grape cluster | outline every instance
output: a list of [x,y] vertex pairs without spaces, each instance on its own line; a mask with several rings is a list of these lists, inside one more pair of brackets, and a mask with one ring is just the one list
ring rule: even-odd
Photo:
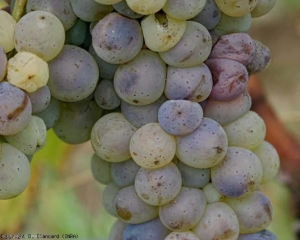
[[61,140],[70,144],[79,144],[90,140],[95,152],[91,160],[91,169],[96,181],[107,185],[103,194],[103,203],[106,210],[118,219],[111,231],[110,240],[264,240],[276,240],[275,236],[266,229],[272,220],[273,210],[270,200],[260,191],[260,185],[273,179],[279,170],[279,157],[273,146],[265,141],[266,127],[262,118],[250,109],[252,100],[247,91],[249,75],[264,70],[270,62],[270,51],[261,43],[254,40],[247,34],[253,17],[259,17],[269,12],[275,4],[276,0],[116,0],[27,0],[24,17],[17,21],[5,11],[0,12],[0,199],[9,199],[21,194],[28,184],[30,176],[30,161],[33,155],[45,145],[47,130],[52,129]]

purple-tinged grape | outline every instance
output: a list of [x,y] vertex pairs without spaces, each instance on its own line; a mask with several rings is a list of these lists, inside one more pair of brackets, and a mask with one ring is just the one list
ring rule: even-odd
[[186,231],[194,227],[199,221],[203,215],[205,211],[206,205],[206,199],[204,194],[202,190],[193,188],[182,187],[178,195],[170,202],[166,204],[159,207],[159,215],[160,219],[165,226],[169,229],[175,231]]
[[155,218],[158,216],[158,207],[152,206],[146,203],[140,199],[135,190],[135,186],[129,186],[120,190],[117,195],[114,202],[117,214],[119,218],[125,222],[133,224],[137,224],[146,222]]
[[117,220],[113,225],[110,231],[109,237],[108,240],[123,240],[123,233],[125,229],[128,224],[120,220]]
[[206,3],[206,0],[167,0],[167,1],[163,8],[163,11],[170,16],[177,19],[184,19],[182,20],[190,19],[194,17],[203,10],[204,7]]
[[137,130],[133,135],[130,140],[130,153],[134,161],[141,167],[149,169],[160,168],[166,165],[171,162],[175,155],[176,149],[176,145],[175,138],[171,135],[167,134],[160,126],[158,123],[148,123]]
[[191,21],[186,21],[186,29],[183,35],[178,43],[174,47],[167,51],[159,53],[164,62],[169,65],[173,67],[194,67],[203,63],[208,57],[210,53],[212,46],[212,41],[210,35],[208,31],[204,26],[197,22]]
[[277,238],[273,233],[268,230],[262,230],[262,231],[250,234],[243,234],[239,235],[239,236],[237,240],[277,240]]
[[0,10],[0,30],[1,28],[0,37],[0,47],[3,48],[4,52],[7,53],[14,49],[14,33],[16,25],[16,20],[8,13],[6,11]]
[[266,14],[272,10],[275,5],[277,0],[258,0],[256,5],[254,9],[251,12],[252,19],[253,18],[255,18],[260,17]]
[[158,54],[149,50],[142,50],[133,60],[125,64],[120,65],[117,70],[114,77],[114,86],[117,93],[122,100],[130,104],[137,105],[145,105],[150,104],[154,102],[160,98],[163,93],[166,79],[166,73],[167,71],[165,63],[162,61]]
[[198,22],[204,26],[209,30],[211,30],[216,27],[219,22],[220,22],[222,15],[221,11],[220,10],[217,5],[216,6],[215,0],[206,0],[206,3],[204,7],[192,20]]
[[65,31],[69,30],[75,23],[77,17],[74,12],[72,8],[71,3],[73,0],[72,1],[68,0],[28,0],[26,6],[26,12],[28,13],[33,11],[40,10],[52,13],[53,14],[60,20],[64,27]]
[[211,59],[228,59],[236,61],[241,63],[246,66],[253,60],[255,51],[255,44],[251,37],[248,34],[244,33],[235,33],[233,34],[232,34],[221,36],[216,44],[213,48],[209,57]]
[[262,166],[260,161],[258,157],[252,152],[248,150],[243,148],[233,147],[229,147],[225,156],[222,162],[215,166],[211,170],[211,179],[214,186],[222,195],[233,198],[241,197],[247,193],[255,191],[259,186],[261,182],[262,176]]
[[107,15],[97,23],[92,32],[93,40],[92,41],[94,49],[100,58],[110,63],[114,64],[118,64],[125,63],[133,59],[137,56],[141,49],[143,44],[143,37],[141,28],[139,22],[136,20],[127,18],[115,12],[114,12]]
[[202,188],[204,189],[202,189],[206,197],[207,203],[214,203],[222,201],[224,198],[224,196],[216,189],[212,183],[208,183],[205,187]]
[[263,193],[259,192],[254,192],[248,194],[241,198],[227,198],[223,201],[231,207],[236,214],[239,222],[240,228],[240,234],[254,233],[262,230],[266,228],[271,222],[273,218],[273,209],[272,205],[270,201]]
[[30,178],[30,167],[29,162],[26,156],[20,151],[18,149],[7,143],[0,142],[0,180],[1,178],[0,185],[0,200],[10,199],[15,197],[22,193],[28,185]]
[[262,44],[261,42],[254,40],[255,46],[255,52],[254,57],[250,64],[246,66],[249,73],[249,75],[258,73],[266,69],[269,65],[271,58],[270,52],[269,48]]
[[0,45],[0,81],[2,81],[6,75],[7,69],[7,58],[6,53],[5,53],[3,48]]
[[212,119],[219,123],[221,125],[225,125],[230,123],[238,119],[244,115],[250,110],[252,102],[251,98],[248,92],[246,90],[245,92],[241,94],[241,95],[234,99],[229,101],[222,101],[211,99],[209,98],[206,102],[206,104],[204,112],[204,116]]
[[261,145],[257,148],[252,151],[257,155],[261,162],[263,171],[262,178],[262,183],[265,183],[273,179],[278,173],[280,165],[280,159],[278,154],[275,148],[269,142],[265,141],[263,141]]
[[199,238],[207,240],[214,240],[218,239],[235,240],[238,238],[239,232],[239,224],[238,219],[236,215],[232,209],[226,204],[221,202],[216,203],[212,203],[207,205],[205,213],[198,224],[192,229],[193,231]]
[[52,96],[62,101],[67,102],[76,102],[82,100],[86,98],[95,90],[99,77],[99,70],[96,62],[91,55],[85,50],[79,47],[70,45],[65,45],[60,53],[56,58],[49,62],[50,77],[48,82],[48,86],[50,90]]
[[185,187],[198,188],[202,188],[208,184],[210,180],[210,169],[204,169],[194,168],[187,165],[180,161],[178,161],[177,166],[180,171],[182,180],[182,185]]
[[173,232],[168,235],[164,240],[200,240],[194,233],[190,231],[185,231],[187,232]]
[[94,49],[92,43],[89,48],[89,53],[93,56],[97,63],[99,68],[100,73],[100,77],[104,79],[108,79],[112,80],[114,77],[114,75],[119,65],[117,64],[112,64],[105,61],[98,56]]
[[109,5],[105,5],[95,2],[97,1],[91,0],[70,0],[73,10],[77,16],[77,17],[86,22],[92,22],[97,21],[101,19],[113,11],[113,7]]
[[157,52],[163,52],[169,50],[177,44],[183,35],[185,31],[186,27],[186,21],[174,18],[161,11],[155,14],[150,15],[144,18],[141,23],[143,34],[145,41],[145,45],[151,50]]
[[174,163],[172,162],[162,167],[157,169],[150,169],[140,168],[136,175],[135,182],[135,188],[138,195],[143,201],[150,205],[156,206],[160,206],[165,204],[169,202],[176,197],[179,192],[181,188],[181,184],[182,184],[180,172]]
[[219,36],[212,30],[209,32],[212,40],[212,46],[214,46],[217,42],[219,38]]
[[40,88],[36,91],[28,94],[28,96],[30,99],[32,106],[32,114],[36,114],[41,112],[43,111],[49,106],[51,97],[50,91],[47,85],[41,88]]
[[119,217],[118,216],[116,209],[115,204],[116,197],[120,190],[122,189],[115,185],[116,184],[112,182],[108,184],[107,185],[103,192],[102,199],[103,205],[106,211],[110,214],[115,217]]
[[244,115],[240,118],[228,124],[223,126],[228,138],[228,145],[231,146],[240,147],[252,150],[258,147],[263,141],[265,137],[266,133],[266,126],[262,118],[256,113],[252,111],[250,111]]
[[220,36],[233,33],[244,32],[248,32],[249,28],[250,29],[252,21],[251,15],[250,13],[242,17],[232,17],[225,15],[227,14],[222,14],[221,20],[220,21],[216,27],[212,30],[214,31],[216,35]]
[[111,171],[111,163],[104,160],[99,157],[95,154],[94,153],[91,159],[91,170],[92,174],[96,181],[97,181],[102,184],[107,184],[111,182],[112,182]]
[[7,82],[0,82],[0,135],[12,135],[17,133],[23,130],[29,122],[31,117],[32,109],[31,103],[29,98],[23,91]]
[[158,121],[161,127],[168,133],[173,135],[180,136],[186,135],[194,131],[200,125],[203,118],[203,111],[200,105],[197,103],[186,100],[169,100],[164,102],[159,109],[158,116]]
[[119,239],[122,240],[161,240],[165,238],[170,232],[161,222],[159,218],[157,218],[150,221],[144,223],[138,224],[128,224],[123,233],[123,238]]
[[125,0],[123,0],[113,5],[113,8],[119,13],[127,17],[132,18],[140,18],[144,16],[145,15],[139,14],[135,12],[130,8]]
[[45,122],[47,129],[48,130],[52,128],[55,125],[59,118],[60,114],[60,102],[56,99],[52,97],[49,104],[47,108],[41,112],[35,115],[41,118]]
[[205,62],[209,68],[212,74],[214,85],[211,93],[209,98],[222,101],[228,101],[236,98],[244,92],[246,91],[247,86],[249,78],[248,73],[246,67],[242,64],[238,62],[232,60],[224,59],[210,59]]
[[232,0],[214,0],[216,1],[216,3],[222,12],[230,16],[235,17],[241,17],[245,15],[250,13],[254,8],[256,5],[258,1],[259,0],[238,0],[240,1]]
[[95,124],[92,130],[91,135],[91,143],[97,155],[101,158],[107,161],[112,162],[119,162],[127,160],[131,158],[129,147],[130,140],[137,129],[126,120],[124,116],[120,113],[110,113],[100,118]]
[[190,68],[181,68],[173,67],[169,66],[167,70],[167,79],[165,89],[165,94],[167,98],[176,100],[181,99],[189,100],[195,102],[202,102],[208,97],[211,92],[213,84],[212,77],[211,73],[208,67],[204,63],[198,66]]
[[228,144],[228,140],[226,134],[224,130],[218,123],[211,119],[204,117],[200,125],[195,131],[188,135],[184,136],[176,137],[176,155],[180,161],[191,167],[198,168],[209,168],[216,165],[221,162],[224,157],[226,153]]
[[82,34],[85,33],[87,30],[87,23],[81,20],[82,19],[77,19],[74,25],[67,31],[66,32],[66,37],[65,44],[73,45],[77,46],[81,46],[84,42],[86,37],[86,34]]
[[110,174],[112,179],[117,186],[122,188],[134,184],[136,175],[138,171],[141,168],[131,159],[118,163],[112,163],[111,165]]
[[59,119],[53,127],[55,134],[63,141],[70,144],[79,144],[85,142],[89,140],[92,129],[94,125],[102,115],[102,109],[93,101],[83,101],[85,102],[73,103],[66,103],[62,102],[60,108],[61,110]]
[[102,80],[97,86],[94,93],[94,98],[97,104],[102,108],[107,110],[111,110],[116,108],[121,105],[121,100],[115,91],[113,81],[104,79],[106,80]]
[[133,125],[138,128],[142,127],[143,126],[148,123],[151,123],[158,122],[158,112],[161,105],[167,100],[165,96],[163,94],[158,100],[150,104],[141,106],[135,105],[130,104],[123,101],[121,103],[121,110],[124,115],[125,118]]
[[167,0],[159,0],[149,1],[131,0],[126,0],[127,3],[130,8],[134,11],[140,14],[147,15],[153,14],[157,12],[162,9],[164,5],[165,5]]

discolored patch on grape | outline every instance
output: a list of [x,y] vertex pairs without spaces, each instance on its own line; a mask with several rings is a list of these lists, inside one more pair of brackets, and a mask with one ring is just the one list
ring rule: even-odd
[[223,152],[224,151],[223,148],[222,148],[218,146],[219,147],[215,147],[213,148],[217,150],[215,151],[219,154]]
[[269,203],[265,203],[263,206],[263,208],[264,212],[268,215],[270,219],[272,219],[272,215],[273,217],[271,206],[270,207]]
[[167,29],[168,27],[168,20],[166,16],[166,15],[167,14],[162,11],[158,12],[155,15],[156,20],[163,29]]
[[181,63],[186,61],[192,57],[194,53],[192,52],[191,51],[188,55],[181,60],[180,59],[180,63]]
[[174,230],[178,230],[182,228],[183,224],[182,222],[179,222],[175,221],[177,222],[173,222],[169,225],[171,225],[170,228],[172,228]]
[[131,212],[126,209],[127,208],[122,208],[116,207],[117,209],[117,213],[120,218],[126,221],[129,221],[130,220],[132,216]]
[[24,94],[24,97],[22,102],[21,105],[12,112],[7,116],[8,120],[16,119],[24,110],[27,106],[28,102],[28,98],[26,94]]
[[40,19],[43,20],[45,19],[45,16],[40,16]]
[[227,230],[224,230],[222,234],[219,236],[212,239],[215,240],[225,240],[230,239],[237,234],[236,233],[234,230],[230,229],[225,229]]
[[133,152],[133,155],[135,156],[139,155],[135,152]]
[[28,75],[28,78],[29,80],[33,78],[35,75]]
[[148,200],[150,199],[149,195],[148,195],[144,193],[142,193],[141,196],[143,199]]
[[159,165],[160,161],[156,160],[154,163],[155,165]]

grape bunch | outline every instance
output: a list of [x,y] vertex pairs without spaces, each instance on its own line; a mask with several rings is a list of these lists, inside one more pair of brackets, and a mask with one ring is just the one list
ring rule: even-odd
[[252,19],[266,14],[274,7],[276,0],[83,0],[28,0],[25,6],[24,0],[17,0],[10,5],[13,16],[0,9],[0,199],[10,199],[22,193],[28,184],[30,176],[30,162],[34,154],[45,146],[47,130],[52,129],[61,140],[70,144],[78,144],[90,141],[95,152],[91,160],[91,170],[97,182],[107,185],[103,194],[103,203],[106,210],[118,219],[111,230],[109,240],[276,240],[276,236],[266,229],[273,219],[273,210],[271,202],[260,190],[260,185],[272,180],[279,171],[279,157],[273,146],[265,140],[266,126],[261,117],[251,110],[251,98],[247,91],[249,76],[264,70],[270,62],[270,52],[268,48],[248,35]]

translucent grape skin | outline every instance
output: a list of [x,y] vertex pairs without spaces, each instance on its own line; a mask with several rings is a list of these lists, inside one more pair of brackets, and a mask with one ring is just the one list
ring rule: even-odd
[[195,67],[189,68],[181,68],[173,67],[169,66],[167,70],[167,79],[165,89],[165,94],[167,98],[176,100],[181,99],[189,100],[195,102],[202,102],[208,97],[211,92],[213,84],[212,77],[211,73],[208,67],[203,63],[200,65]]
[[49,12],[53,14],[60,20],[64,27],[65,31],[69,30],[74,24],[77,18],[73,10],[70,2],[73,2],[69,0],[28,0],[26,6],[26,11],[27,13],[38,10],[41,10]]
[[96,102],[100,107],[104,109],[111,110],[116,108],[121,105],[121,100],[117,94],[114,88],[113,81],[105,79],[101,81],[97,86],[94,93],[94,98]]
[[112,182],[108,184],[107,185],[104,190],[102,195],[102,199],[103,205],[106,211],[110,214],[115,217],[118,217],[118,215],[116,211],[115,203],[116,197],[119,192],[122,189],[120,188]]
[[148,123],[158,122],[158,112],[161,105],[167,100],[165,96],[163,94],[158,100],[150,104],[141,106],[135,105],[130,104],[123,101],[121,103],[121,111],[124,115],[125,118],[133,125],[138,128],[142,127],[143,126]]
[[123,233],[127,225],[128,224],[120,220],[117,220],[113,225],[110,231],[109,237],[108,240],[122,240]]
[[277,240],[277,238],[273,233],[268,230],[263,230],[261,231],[256,233],[248,234],[243,234],[239,235],[238,239],[236,240]]
[[175,155],[176,144],[175,139],[172,135],[167,134],[160,126],[158,123],[148,123],[142,127],[137,130],[133,135],[130,140],[130,153],[134,161],[140,166],[149,169],[159,168],[164,166],[171,162]]
[[120,65],[115,74],[114,79],[114,86],[117,93],[122,100],[130,104],[137,105],[145,105],[150,104],[154,102],[160,98],[163,93],[165,84],[166,72],[166,67],[165,63],[161,60],[158,54],[149,50],[142,50],[133,60],[125,64]]
[[226,204],[222,202],[216,203],[208,204],[205,212],[199,223],[192,229],[193,231],[199,238],[207,240],[222,239],[231,240],[235,240],[238,238],[239,230],[239,224],[238,219],[234,211]]
[[208,118],[203,118],[203,119],[200,125],[195,131],[188,135],[184,136],[176,137],[176,155],[180,161],[191,167],[198,168],[209,168],[216,165],[221,162],[224,157],[226,153],[228,144],[228,140],[225,132],[219,124],[213,120]]
[[66,32],[66,37],[65,44],[80,46],[84,43],[86,36],[84,33],[87,31],[87,26],[86,22],[82,21],[81,19],[77,19],[74,25],[67,31]]
[[205,186],[209,183],[210,179],[210,169],[204,169],[194,168],[187,165],[180,161],[178,161],[177,166],[180,171],[182,180],[182,185],[185,187],[197,188],[201,188]]
[[122,240],[131,240],[135,239],[152,240],[157,240],[164,239],[170,232],[171,231],[164,227],[159,218],[156,218],[152,220],[144,223],[138,224],[128,224],[123,233],[123,238],[119,239]]
[[97,21],[101,19],[108,14],[113,11],[113,7],[109,5],[105,5],[95,2],[97,1],[91,0],[83,0],[85,1],[79,0],[70,0],[73,10],[77,16],[77,17],[86,22],[92,22]]
[[220,202],[224,199],[224,197],[214,186],[211,182],[204,186],[203,189],[202,189],[206,197],[207,203],[209,204],[213,203]]
[[94,149],[98,156],[107,161],[112,162],[119,162],[127,160],[131,158],[129,147],[130,139],[137,129],[126,120],[124,116],[120,113],[110,113],[105,115],[98,120],[93,127],[91,134],[91,143]]
[[225,156],[221,163],[216,166],[212,167],[211,172],[211,179],[214,186],[222,195],[233,198],[241,197],[247,193],[255,191],[259,186],[261,182],[262,176],[262,166],[260,161],[258,157],[252,152],[248,150],[243,148],[233,147],[229,147]]
[[162,104],[159,110],[158,115],[158,121],[161,127],[168,133],[172,135],[181,136],[186,135],[194,131],[200,125],[203,118],[203,111],[200,105],[197,103],[186,100],[168,100]]
[[60,114],[60,102],[56,99],[52,97],[49,104],[47,108],[41,112],[36,114],[35,115],[41,118],[45,122],[47,129],[48,130],[52,128],[55,125],[59,118]]
[[220,37],[217,42],[213,48],[209,57],[211,59],[228,59],[236,61],[241,63],[246,66],[253,60],[255,51],[255,44],[251,37],[248,34],[244,33],[235,33],[233,34],[225,35]]
[[21,152],[17,149],[11,145],[7,143],[0,143],[0,163],[1,161],[0,168],[0,199],[2,200],[14,198],[23,192],[27,186],[29,182],[30,176],[30,167],[29,162],[26,156]]
[[0,81],[2,81],[6,75],[7,69],[7,58],[6,53],[5,53],[3,48],[0,45]]
[[245,66],[238,62],[232,60],[224,59],[210,59],[205,62],[211,71],[213,78],[214,85],[211,93],[209,98],[222,101],[228,101],[237,98],[241,94],[246,91],[247,85],[249,78],[247,70]]
[[97,181],[102,184],[107,184],[111,182],[112,182],[111,171],[111,163],[104,160],[99,157],[95,154],[94,153],[91,159],[91,170],[92,174],[96,181]]
[[127,186],[132,185],[134,184],[136,175],[138,171],[141,168],[131,159],[125,161],[117,163],[112,163],[111,165],[110,174],[112,179],[117,186],[123,188]]
[[211,30],[216,27],[216,25],[220,22],[222,15],[221,11],[220,10],[217,5],[216,6],[215,0],[206,0],[206,3],[204,7],[196,16],[192,18],[192,21],[194,21],[198,22],[203,25],[209,30]]
[[170,202],[166,204],[159,207],[159,216],[163,224],[169,229],[175,231],[186,231],[194,227],[199,221],[203,215],[205,211],[206,205],[206,201],[204,193],[199,189],[182,187],[178,195]]
[[115,12],[114,12],[107,15],[97,23],[92,32],[92,41],[94,49],[100,58],[110,63],[114,64],[118,64],[125,63],[135,58],[140,51],[142,47],[143,43],[143,37],[141,28],[139,22],[136,20],[127,18]]
[[16,26],[14,34],[14,40],[15,48],[18,52],[23,51],[30,52],[37,55],[46,61],[49,61],[56,57],[59,54],[63,47],[65,39],[65,31],[63,26],[59,19],[54,15],[48,12],[42,11],[33,11],[23,16],[19,21]]
[[[157,217],[158,215],[158,207],[152,206],[146,203],[140,199],[135,190],[135,186],[129,186],[120,190],[117,195],[114,202],[117,214],[119,218],[125,222],[133,224],[137,224],[146,222],[151,220]],[[126,231],[127,230],[125,230],[124,235]]]
[[194,233],[190,231],[185,231],[187,232],[173,232],[168,235],[164,240],[200,240]]
[[7,82],[0,82],[0,120],[1,118],[0,125],[0,135],[12,135],[17,133],[24,129],[27,124],[29,123],[32,111],[31,103],[29,98],[23,91]]
[[240,118],[228,124],[223,126],[228,138],[228,142],[229,146],[233,146],[240,147],[252,150],[258,147],[263,141],[265,137],[266,133],[266,126],[262,118],[256,113],[252,111],[250,111],[244,115]]
[[272,10],[275,5],[277,0],[258,0],[256,5],[255,7],[251,12],[251,16],[254,18],[260,17],[266,14]]
[[182,184],[180,172],[174,163],[172,162],[162,167],[157,169],[150,169],[140,168],[136,175],[135,182],[135,188],[138,195],[143,201],[150,205],[157,206],[163,205],[169,202],[176,197],[179,192],[181,188],[181,184]]
[[140,18],[144,16],[145,15],[139,14],[135,12],[130,8],[125,0],[123,0],[113,5],[113,8],[119,13],[127,17],[132,18]]
[[29,93],[27,94],[30,99],[32,106],[32,114],[36,114],[41,112],[43,111],[49,106],[51,97],[50,91],[47,85],[43,87],[32,93]]
[[0,26],[1,30],[0,37],[0,44],[1,48],[3,48],[5,53],[7,53],[14,49],[14,32],[16,25],[16,20],[8,13],[2,10],[0,10]]
[[87,51],[79,47],[70,45],[65,45],[60,53],[56,58],[49,62],[50,77],[48,82],[48,86],[50,90],[52,96],[59,100],[66,102],[74,102],[82,100],[89,96],[95,89],[98,82],[99,76],[99,70],[95,60]]
[[273,218],[273,209],[272,205],[270,201],[263,193],[259,192],[254,192],[248,194],[241,198],[227,198],[223,201],[228,204],[233,210],[236,214],[239,221],[240,227],[240,234],[245,234],[258,232],[265,229],[271,222]]
[[244,115],[250,110],[252,103],[251,97],[247,91],[243,92],[241,95],[234,99],[229,101],[220,101],[212,99],[209,98],[206,102],[206,104],[204,112],[204,116],[212,119],[219,123],[221,126],[226,125],[238,119]]
[[197,22],[191,21],[187,21],[186,29],[182,37],[178,43],[174,47],[167,51],[159,53],[164,62],[169,65],[173,67],[194,67],[204,62],[208,57],[210,53],[212,47],[212,43],[210,35],[208,31],[204,26]]
[[234,0],[215,0],[218,6],[222,12],[230,16],[235,17],[240,17],[245,16],[245,15],[250,13],[254,8],[258,1],[259,0],[250,0],[252,1],[246,0],[242,0],[238,1]]

